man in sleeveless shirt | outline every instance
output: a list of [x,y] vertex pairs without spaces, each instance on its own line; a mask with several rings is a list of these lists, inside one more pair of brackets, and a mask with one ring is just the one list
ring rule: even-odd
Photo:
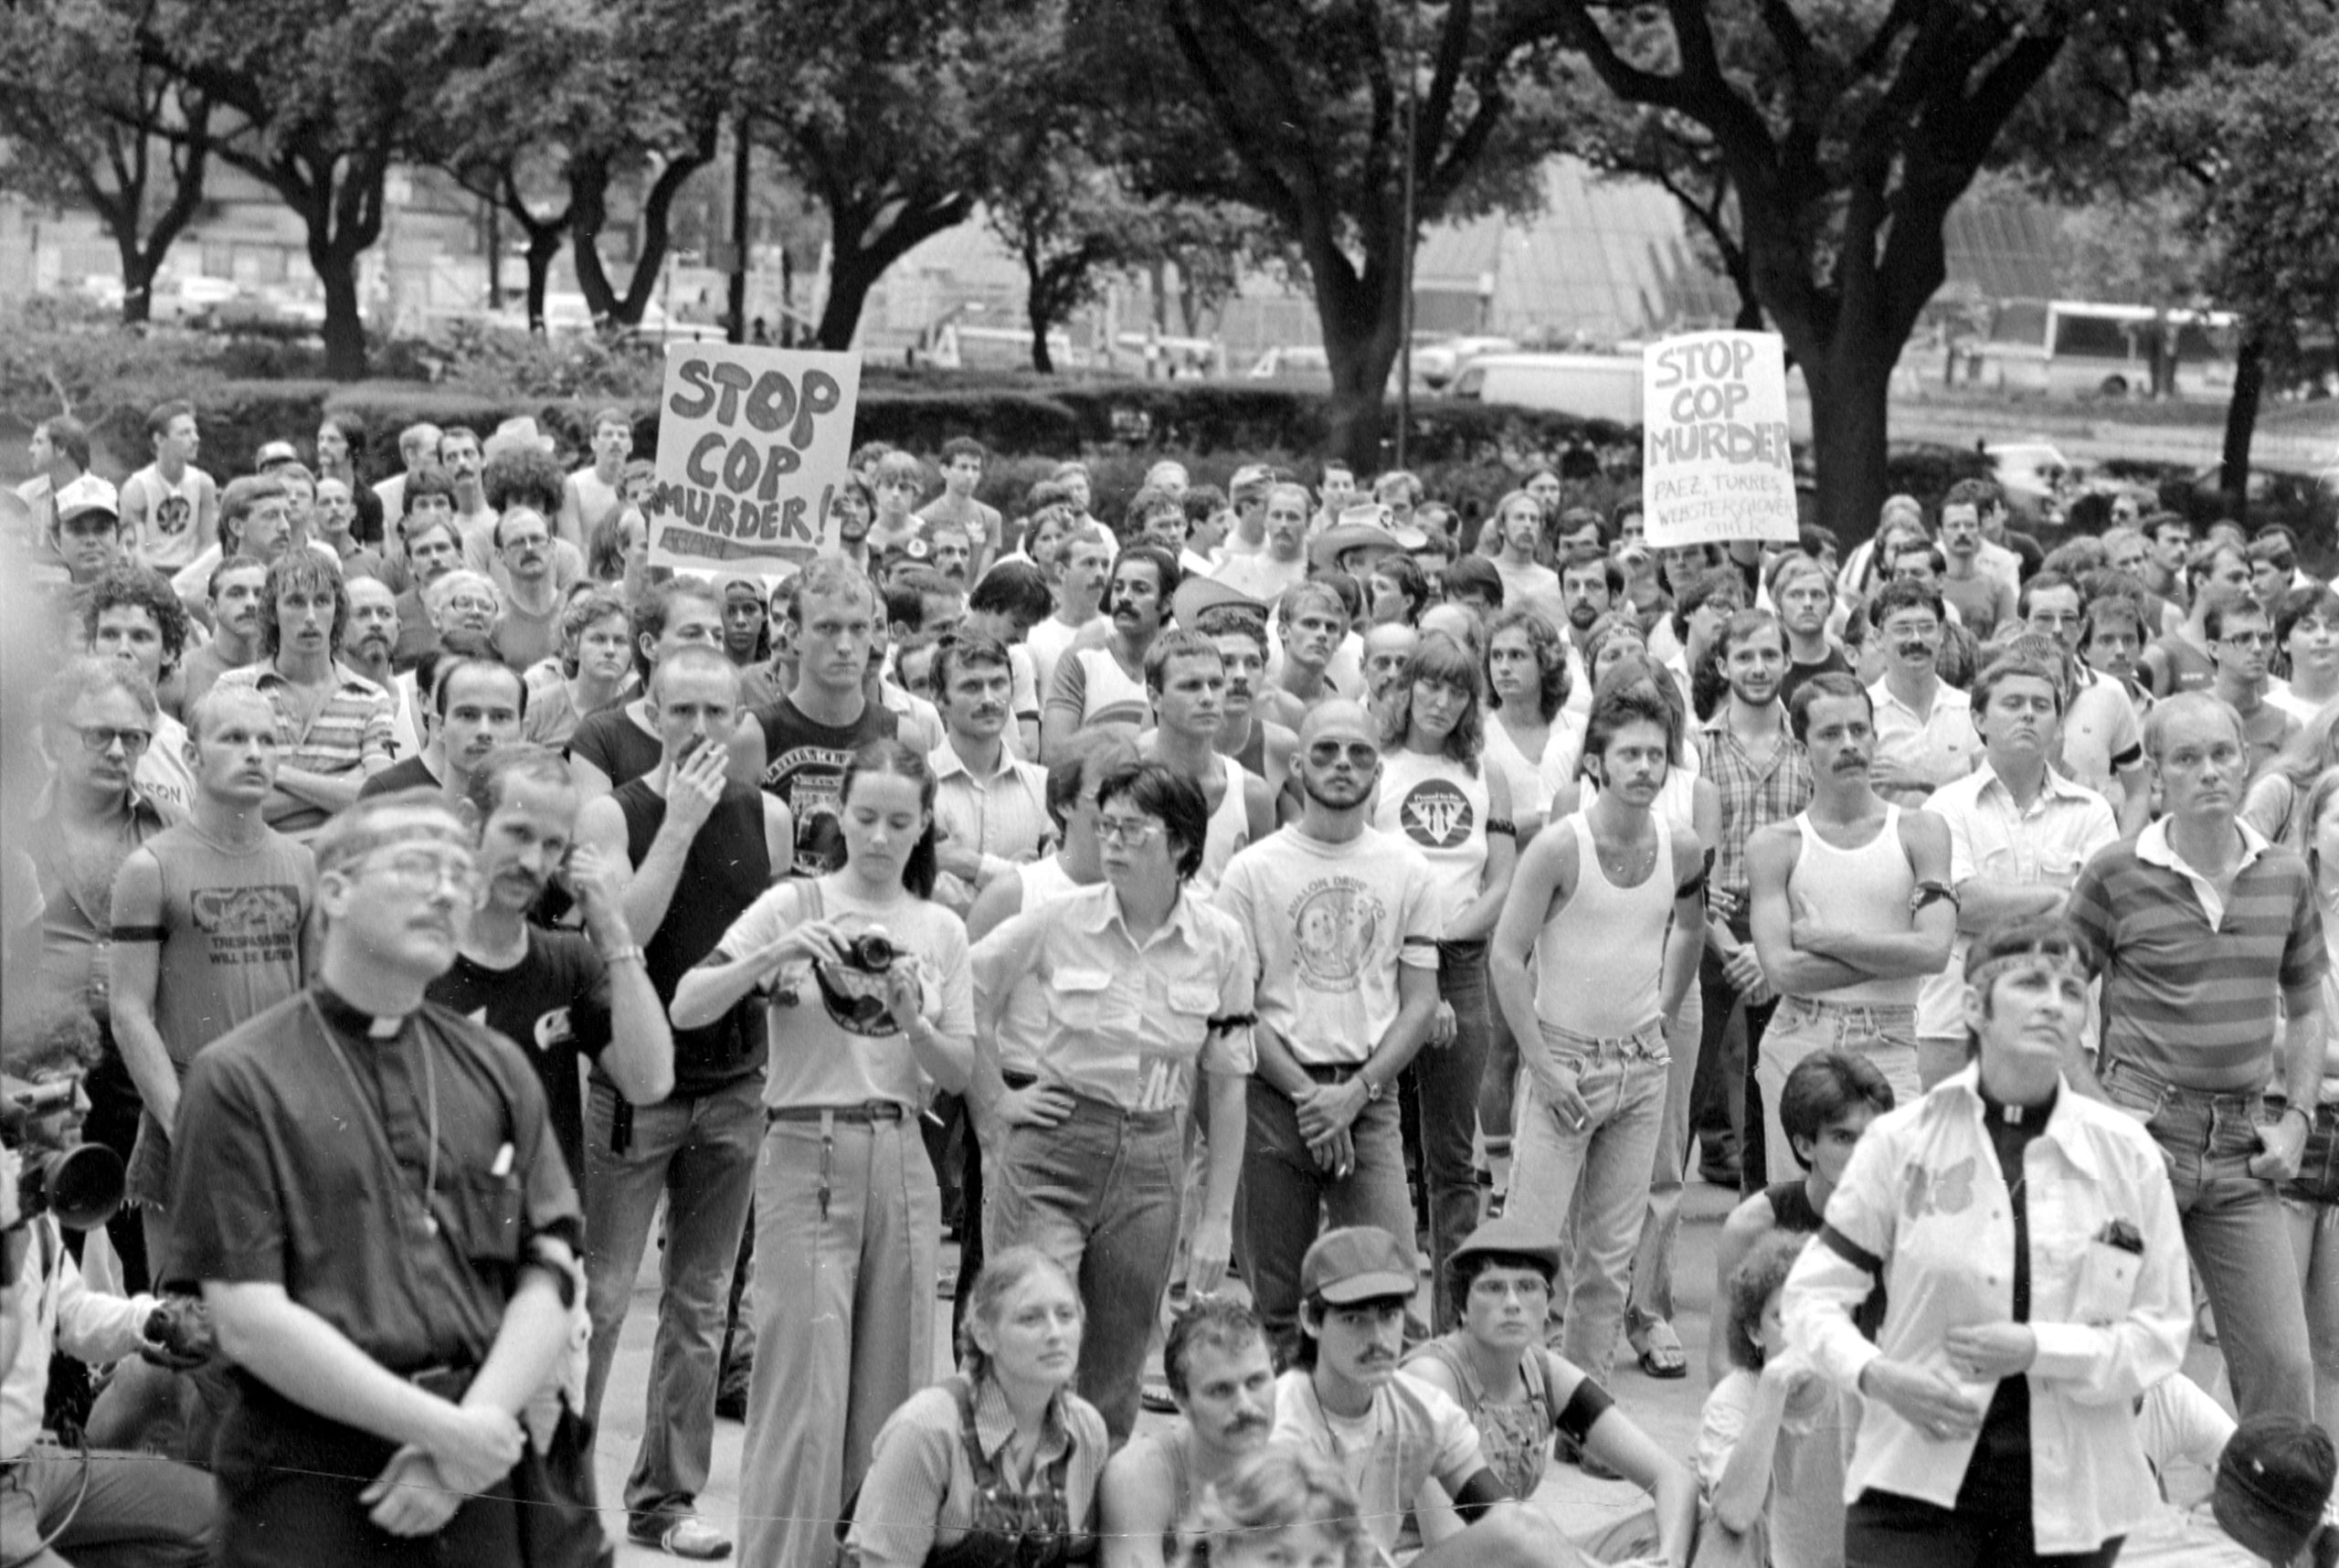
[[[674,1032],[674,1092],[661,1105],[634,1108],[597,1069],[587,1111],[586,1210],[593,1216],[586,1265],[593,1324],[586,1415],[595,1425],[633,1286],[661,1196],[667,1214],[660,1311],[640,1450],[625,1489],[630,1536],[689,1558],[724,1556],[731,1543],[692,1511],[711,1467],[718,1356],[761,1144],[760,1081],[767,1050],[759,1012],[747,1003],[704,1028]],[[787,809],[752,785],[728,780],[726,743],[738,722],[736,670],[717,647],[680,649],[659,664],[646,699],[662,747],[659,767],[583,808],[577,836],[615,868],[627,924],[641,944],[659,1001],[670,1006],[677,984],[788,863],[792,836]]]
[[2190,601],[2186,619],[2175,631],[2156,639],[2145,649],[2139,662],[2141,676],[2155,696],[2164,697],[2179,692],[2207,689],[2215,684],[2217,673],[2213,637],[2206,623],[2210,609],[2228,610],[2249,600],[2251,579],[2247,557],[2240,546],[2220,542],[2203,546],[2186,557],[2183,578]]
[[1180,1419],[1166,1429],[1142,1433],[1125,1445],[1106,1466],[1099,1489],[1104,1568],[1163,1568],[1180,1560],[1183,1525],[1204,1489],[1222,1478],[1267,1443],[1275,1418],[1275,1366],[1264,1325],[1250,1306],[1230,1297],[1206,1294],[1180,1311],[1169,1329],[1163,1348],[1163,1373]]
[[792,688],[774,704],[747,715],[730,735],[734,778],[755,780],[788,810],[794,825],[795,840],[791,863],[775,863],[776,874],[820,875],[840,868],[845,853],[838,819],[844,770],[863,745],[896,735],[899,716],[869,695],[866,678],[882,607],[867,576],[847,562],[827,559],[812,561],[798,575],[798,591],[788,602],[787,620],[798,664]]
[[1042,714],[1042,756],[1052,758],[1075,731],[1095,724],[1125,725],[1133,732],[1143,728],[1150,714],[1144,675],[1146,653],[1169,618],[1171,596],[1179,581],[1175,557],[1154,545],[1137,543],[1125,546],[1113,563],[1105,605],[1111,630],[1101,642],[1092,646],[1074,645],[1058,662]]
[[304,976],[302,940],[316,887],[310,850],[268,826],[261,812],[277,771],[278,736],[274,709],[258,691],[226,687],[196,705],[189,747],[196,790],[193,816],[132,852],[114,880],[111,1013],[115,1040],[144,1104],[144,1115],[129,1172],[129,1199],[139,1210],[151,1257],[163,1256],[171,1234],[170,1149],[184,1076],[198,1053],[215,1040],[300,991]]
[[1603,1383],[1614,1358],[1668,1090],[1667,1032],[1696,980],[1702,942],[1704,855],[1695,833],[1667,822],[1654,810],[1674,752],[1669,712],[1653,694],[1625,688],[1599,700],[1587,724],[1586,765],[1602,786],[1591,805],[1540,836],[1523,853],[1487,956],[1495,995],[1519,1045],[1527,1091],[1515,1110],[1516,1168],[1507,1211],[1553,1244],[1569,1237],[1568,1288],[1551,1300],[1552,1316],[1565,1315],[1561,1356]]
[[1139,755],[1170,767],[1201,789],[1211,817],[1202,865],[1192,885],[1197,895],[1207,898],[1235,853],[1275,830],[1274,806],[1266,784],[1214,747],[1223,720],[1227,683],[1224,662],[1214,644],[1188,631],[1173,631],[1157,640],[1148,651],[1145,664],[1148,688],[1152,699],[1154,727],[1138,740]]
[[1922,980],[1945,966],[1957,923],[1947,827],[1939,818],[1887,803],[1870,783],[1877,737],[1870,695],[1849,677],[1824,674],[1804,684],[1788,711],[1791,729],[1808,755],[1814,787],[1810,804],[1792,821],[1764,828],[1747,851],[1752,936],[1762,969],[1782,998],[1762,1044],[1756,1075],[1764,1104],[1766,1164],[1773,1182],[1794,1178],[1797,1165],[1775,1109],[1788,1071],[1813,1051],[1836,1048],[1866,1055],[1876,1064],[1903,1104],[1922,1094],[1915,1036],[1915,1005]]

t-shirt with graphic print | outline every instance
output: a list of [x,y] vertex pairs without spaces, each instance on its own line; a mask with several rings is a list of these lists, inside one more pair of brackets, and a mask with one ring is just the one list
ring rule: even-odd
[[1435,971],[1436,940],[1444,929],[1434,876],[1422,853],[1399,834],[1367,827],[1353,839],[1337,844],[1312,837],[1295,822],[1234,855],[1222,879],[1214,902],[1237,918],[1250,936],[1258,968],[1257,1013],[1302,1065],[1337,1066],[1362,1064],[1397,1017],[1399,965]]
[[562,1154],[581,1192],[584,1166],[584,1100],[578,1061],[597,1062],[612,1037],[610,989],[606,967],[587,937],[577,932],[555,932],[530,927],[525,955],[512,969],[492,969],[464,954],[427,990],[427,999],[482,1023],[512,1040],[534,1065],[545,1092],[548,1118]]
[[843,774],[858,750],[873,740],[894,738],[897,732],[898,715],[879,703],[866,703],[859,718],[852,726],[839,726],[820,723],[808,716],[786,694],[753,715],[764,734],[766,762],[761,787],[788,805],[795,826],[793,874],[815,877],[841,868],[845,856],[840,817]]
[[1427,861],[1436,884],[1440,930],[1448,926],[1475,902],[1481,890],[1487,854],[1487,828],[1491,809],[1486,760],[1466,766],[1444,755],[1399,750],[1385,756],[1372,825],[1410,841]]

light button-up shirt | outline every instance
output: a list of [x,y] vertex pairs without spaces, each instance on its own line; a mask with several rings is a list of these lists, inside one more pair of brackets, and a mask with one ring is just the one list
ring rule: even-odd
[[[2143,1452],[2133,1403],[2153,1384],[2178,1372],[2191,1328],[2186,1248],[2162,1152],[2135,1120],[2065,1086],[2023,1163],[2035,1360],[2028,1370],[2034,1531],[2040,1554],[2085,1552],[2129,1529],[2157,1505],[2158,1490]],[[1880,1357],[1938,1372],[1985,1407],[1995,1386],[1962,1380],[1942,1346],[1953,1329],[2013,1321],[2014,1205],[1984,1122],[1976,1066],[1970,1065],[1917,1101],[1884,1116],[1864,1134],[1827,1208],[1821,1238],[1802,1254],[1784,1288],[1783,1310],[1789,1339],[1837,1387],[1854,1392],[1869,1362]],[[1879,1399],[1866,1399],[1846,1482],[1847,1503],[1871,1488],[1953,1509],[1976,1438],[1936,1440]],[[1874,1343],[1854,1327],[1853,1313],[1880,1279],[1890,1305]],[[2102,1240],[2115,1220],[2133,1228],[2143,1250],[2132,1254]]]
[[1182,891],[1168,921],[1140,943],[1123,919],[1116,890],[1107,883],[1008,919],[973,952],[979,1030],[993,1026],[1009,992],[1026,977],[1036,977],[1052,995],[1051,1017],[1036,1064],[1041,1078],[1135,1114],[1174,1109],[1191,1102],[1194,1064],[1212,1073],[1248,1075],[1256,1063],[1247,1022],[1212,1029],[1211,1022],[1247,1018],[1254,1006],[1253,962],[1247,938],[1233,917]]
[[[931,751],[929,761],[937,784],[934,811],[937,826],[950,843],[974,847],[983,859],[978,883],[984,885],[1013,865],[1036,861],[1058,835],[1046,806],[1046,769],[1011,756],[1002,744],[998,768],[986,779],[971,769],[955,747],[947,743]],[[979,888],[947,872],[938,878],[934,897],[962,916],[971,906]]]

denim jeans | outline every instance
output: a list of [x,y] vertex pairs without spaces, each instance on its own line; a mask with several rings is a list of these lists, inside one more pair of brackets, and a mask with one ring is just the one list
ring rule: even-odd
[[1648,1195],[1671,1073],[1663,1036],[1654,1026],[1641,1038],[1594,1041],[1546,1025],[1540,1047],[1551,1059],[1575,1066],[1577,1089],[1590,1113],[1582,1128],[1565,1125],[1530,1068],[1523,1075],[1516,1134],[1517,1165],[1512,1198],[1506,1213],[1526,1220],[1538,1233],[1563,1241],[1561,1293],[1554,1296],[1553,1311],[1564,1311],[1563,1355],[1599,1382],[1607,1378],[1623,1315],[1629,1272]]
[[1446,1264],[1455,1247],[1476,1229],[1479,1220],[1479,1197],[1474,1172],[1472,1145],[1491,1025],[1485,942],[1439,943],[1440,999],[1454,1010],[1457,1027],[1454,1040],[1445,1047],[1424,1046],[1412,1064],[1423,1150],[1423,1183],[1426,1191],[1432,1271],[1433,1325],[1439,1334],[1456,1327],[1456,1305],[1447,1298]]
[[1366,1104],[1349,1128],[1356,1165],[1345,1177],[1320,1169],[1300,1132],[1295,1103],[1263,1078],[1254,1076],[1248,1085],[1245,1145],[1233,1235],[1237,1262],[1273,1342],[1286,1356],[1297,1347],[1300,1265],[1328,1213],[1329,1227],[1373,1224],[1407,1242],[1411,1240],[1412,1211],[1404,1177],[1397,1105],[1390,1094]]
[[1910,1103],[1921,1095],[1912,1005],[1848,1005],[1792,995],[1782,998],[1762,1040],[1755,1075],[1762,1103],[1766,1180],[1771,1182],[1803,1179],[1805,1172],[1787,1140],[1779,1114],[1781,1093],[1792,1069],[1813,1053],[1830,1050],[1864,1056],[1880,1070],[1894,1092],[1896,1107]]
[[2264,1098],[2258,1092],[2217,1094],[2172,1086],[2121,1059],[2099,1069],[2107,1099],[2141,1120],[2168,1160],[2174,1195],[2189,1253],[2211,1304],[2237,1405],[2243,1418],[2272,1411],[2307,1418],[2313,1414],[2313,1373],[2303,1295],[2288,1222],[2274,1185],[2249,1173],[2247,1166],[2258,1154]]
[[893,1122],[782,1121],[765,1128],[755,1172],[757,1348],[741,1467],[739,1562],[746,1568],[788,1568],[836,1561],[835,1520],[865,1476],[876,1435],[892,1413],[931,1381],[940,1215],[938,1188],[914,1116]]
[[1674,1314],[1673,1264],[1688,1157],[1690,1109],[1702,1036],[1703,1008],[1699,987],[1692,986],[1666,1036],[1668,1063],[1666,1097],[1650,1184],[1632,1266],[1625,1331],[1636,1352],[1645,1348],[1647,1332],[1656,1322],[1670,1323]]
[[1115,1444],[1126,1441],[1137,1419],[1148,1343],[1175,1264],[1185,1185],[1186,1107],[1132,1114],[1098,1100],[1075,1097],[1070,1115],[1053,1128],[1011,1127],[1001,1129],[998,1159],[989,1172],[990,1246],[1033,1245],[1058,1261],[1077,1284],[1086,1319],[1081,1341],[1076,1391],[1102,1412]]
[[626,1505],[636,1519],[663,1510],[686,1509],[706,1483],[711,1465],[717,1364],[728,1299],[754,1184],[762,1126],[759,1079],[748,1078],[711,1094],[633,1108],[630,1141],[623,1153],[611,1151],[611,1128],[619,1101],[612,1086],[596,1080],[588,1096],[586,1152],[587,1275],[592,1332],[585,1414],[588,1425],[598,1429],[600,1406],[645,1247],[662,1196],[667,1210],[660,1305],[640,1448],[625,1489]]

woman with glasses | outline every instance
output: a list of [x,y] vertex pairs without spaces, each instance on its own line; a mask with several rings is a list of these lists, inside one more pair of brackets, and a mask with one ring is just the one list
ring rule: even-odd
[[1510,885],[1518,847],[1511,779],[1482,759],[1484,731],[1477,664],[1458,643],[1434,632],[1419,645],[1384,702],[1382,776],[1371,825],[1411,841],[1430,864],[1437,894],[1439,1012],[1428,1044],[1409,1068],[1421,1139],[1433,1263],[1433,1319],[1437,1330],[1452,1328],[1456,1307],[1445,1291],[1443,1264],[1478,1221],[1478,1196],[1472,1168],[1472,1144],[1490,1024],[1485,948]]
[[963,925],[930,897],[937,874],[932,773],[923,756],[890,739],[863,746],[841,777],[837,818],[846,858],[835,873],[779,882],[747,908],[701,966],[682,979],[669,1013],[677,1029],[712,1024],[750,992],[769,998],[766,1128],[755,1192],[755,1351],[743,1471],[741,1561],[767,1568],[812,1562],[831,1552],[840,1506],[860,1482],[878,1425],[927,1380],[940,1220],[940,1193],[916,1124],[934,1089],[965,1092],[972,1054],[972,991]]
[[1669,1568],[1686,1568],[1696,1534],[1698,1490],[1694,1476],[1627,1416],[1592,1376],[1543,1344],[1543,1323],[1561,1262],[1560,1245],[1517,1216],[1491,1219],[1459,1244],[1443,1272],[1442,1292],[1456,1305],[1457,1327],[1413,1349],[1402,1370],[1455,1400],[1470,1416],[1487,1465],[1516,1498],[1532,1498],[1542,1482],[1556,1434],[1610,1474],[1623,1477],[1649,1496],[1653,1502],[1579,1544],[1590,1563],[1663,1563]]
[[985,1115],[1005,1091],[994,1030],[1017,986],[1030,979],[1053,1001],[1035,1063],[1041,1118],[1000,1128],[996,1164],[986,1163],[990,1247],[1038,1246],[1076,1279],[1090,1328],[1081,1345],[1077,1387],[1100,1409],[1117,1443],[1133,1430],[1149,1333],[1175,1264],[1184,1194],[1186,1136],[1199,1078],[1206,1081],[1207,1175],[1191,1245],[1189,1287],[1196,1295],[1217,1287],[1231,1253],[1233,1208],[1244,1143],[1254,969],[1249,943],[1233,917],[1193,895],[1190,885],[1201,863],[1209,817],[1199,788],[1159,762],[1117,766],[1099,783],[1095,824],[1105,881],[1013,916],[983,939],[973,955],[979,1023],[975,1096]]
[[974,1287],[959,1343],[961,1371],[905,1403],[882,1429],[844,1540],[844,1561],[854,1568],[1059,1568],[1096,1562],[1095,1498],[1109,1449],[1104,1423],[1094,1406],[1071,1390],[1076,1361],[1088,1339],[1079,1294],[1071,1274],[1040,1248],[1023,1245],[1004,1251],[985,1266]]

